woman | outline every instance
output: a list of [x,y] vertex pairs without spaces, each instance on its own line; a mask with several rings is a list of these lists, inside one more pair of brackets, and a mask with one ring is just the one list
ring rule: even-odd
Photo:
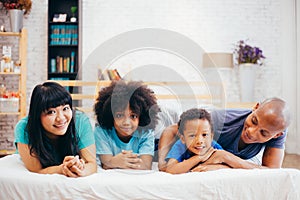
[[89,175],[96,172],[97,168],[95,156],[95,143],[91,125],[88,117],[79,111],[73,112],[72,107],[72,99],[70,93],[63,87],[57,83],[53,82],[46,82],[36,86],[32,93],[28,116],[20,120],[16,126],[15,131],[15,143],[18,151],[26,167],[29,171],[44,174],[62,174],[69,177],[80,177]]

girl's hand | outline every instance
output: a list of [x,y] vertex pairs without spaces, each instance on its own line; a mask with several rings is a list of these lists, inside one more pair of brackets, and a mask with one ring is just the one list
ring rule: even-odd
[[119,163],[119,168],[130,169],[139,169],[141,167],[141,163],[142,161],[138,156],[137,154],[133,154],[131,150],[129,151],[125,150],[121,150],[123,151],[114,157],[115,161],[115,162]]

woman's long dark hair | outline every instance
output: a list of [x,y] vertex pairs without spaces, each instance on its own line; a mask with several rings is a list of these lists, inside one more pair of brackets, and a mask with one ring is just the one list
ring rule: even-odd
[[30,153],[31,155],[35,154],[41,163],[43,168],[47,167],[61,164],[65,156],[70,155],[75,155],[77,150],[77,140],[76,136],[74,118],[74,114],[71,120],[68,128],[65,134],[59,138],[57,142],[57,146],[53,146],[53,144],[50,139],[46,136],[45,131],[41,123],[41,114],[46,111],[50,108],[54,108],[58,106],[69,104],[72,110],[72,99],[70,93],[62,86],[57,83],[53,82],[45,82],[45,83],[37,85],[34,89],[32,93],[29,110],[27,128],[29,139]]

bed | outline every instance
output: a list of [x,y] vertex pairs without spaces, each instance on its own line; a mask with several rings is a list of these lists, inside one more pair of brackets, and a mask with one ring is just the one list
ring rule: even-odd
[[48,175],[33,173],[28,171],[25,167],[18,154],[13,154],[0,159],[0,199],[6,200],[15,199],[42,200],[51,199],[106,199],[110,200],[115,199],[218,199],[288,199],[295,200],[300,199],[300,170],[290,168],[282,169],[247,170],[239,169],[225,169],[209,172],[193,173],[189,173],[178,175],[173,175],[163,172],[157,171],[157,163],[153,163],[153,170],[123,170],[119,169],[109,170],[102,170],[100,167],[96,173],[87,177],[77,178],[69,178],[59,174]]
[[[157,163],[153,163],[152,170],[123,170],[119,169],[109,170],[104,170],[99,167],[98,172],[87,177],[77,178],[69,178],[59,174],[46,175],[29,172],[25,167],[18,154],[13,154],[0,159],[0,200],[14,200],[23,199],[27,200],[68,199],[86,199],[90,200],[97,199],[117,200],[122,199],[138,199],[142,200],[153,199],[229,199],[289,199],[293,200],[300,199],[300,170],[292,169],[272,169],[260,170],[224,169],[215,171],[198,173],[189,173],[178,175],[173,175],[163,172],[157,171]],[[93,121],[93,114],[91,106],[95,97],[95,91],[99,91],[95,87],[101,87],[111,82],[104,82],[61,81],[60,84],[71,87],[79,87],[84,90],[82,87],[91,87],[91,93],[77,94],[72,94],[74,100],[87,101],[83,106],[78,108],[91,115],[91,121]],[[174,109],[173,105],[168,100],[175,101],[182,98],[188,100],[190,95],[180,94],[159,94],[158,99],[165,102]],[[208,105],[207,102],[212,103],[211,96],[204,94],[191,97],[201,101],[201,105]],[[171,83],[150,83],[153,85],[165,88],[177,87],[178,83],[173,82]],[[165,119],[162,127],[167,125]],[[253,105],[245,105],[248,107]],[[175,122],[167,122],[170,124]],[[234,104],[240,107],[241,105]]]

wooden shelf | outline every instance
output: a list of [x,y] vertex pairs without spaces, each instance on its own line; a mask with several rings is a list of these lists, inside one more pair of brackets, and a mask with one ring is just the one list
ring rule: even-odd
[[[95,91],[99,91],[100,88],[108,86],[108,85],[112,82],[108,80],[100,81],[92,81],[72,80],[66,81],[62,80],[64,81],[54,81],[57,82],[63,86],[76,87],[83,87],[87,86],[88,87],[93,86],[95,87]],[[174,94],[156,94],[157,98],[162,100],[191,99],[198,99],[201,101],[210,101],[212,98],[211,94],[198,94],[194,95]],[[223,104],[222,105],[226,108],[246,108],[251,109],[257,104],[254,102],[227,102]],[[144,84],[154,86],[179,86],[187,83],[185,82],[181,82],[175,81],[173,82],[144,82]],[[98,94],[97,93],[93,94],[77,94],[71,93],[73,100],[94,100],[96,99]],[[190,85],[197,86],[204,86],[208,83],[207,82],[193,81],[195,82],[189,82]],[[78,107],[76,108],[85,112],[93,112],[93,111],[92,107]],[[214,98],[217,97],[221,104],[222,100],[222,96],[214,96]],[[220,83],[209,83],[211,85],[220,85]]]
[[[80,40],[81,38],[79,29],[80,25],[80,16],[79,9],[81,2],[78,0],[48,0],[48,41],[47,50],[48,48],[47,69],[48,69],[47,78],[49,80],[60,79],[65,78],[70,80],[74,80],[78,78],[78,73],[81,61],[80,56]],[[59,13],[63,13],[67,15],[67,18],[65,22],[53,22],[54,15]],[[70,8],[73,6],[77,6],[77,11],[74,15],[78,18],[76,22],[71,22],[70,18],[72,15]],[[72,67],[70,66],[73,65],[73,72],[68,73],[62,72],[61,68],[64,68],[65,65],[68,70]],[[71,30],[71,34],[64,34],[61,32],[66,32]],[[53,60],[55,60],[55,71],[53,65]],[[73,92],[73,88],[70,87],[69,90]],[[64,59],[70,60],[65,62]],[[61,58],[63,61],[60,61]]]
[[226,104],[226,108],[247,108],[251,109],[257,104],[254,102],[227,102]]
[[[17,59],[21,61],[20,73],[12,72],[0,72],[0,76],[19,76],[18,79],[19,79],[17,84],[16,82],[16,86],[18,83],[19,101],[19,112],[0,112],[0,115],[3,119],[3,116],[10,115],[17,115],[19,120],[20,119],[26,116],[26,87],[27,67],[27,31],[24,27],[20,33],[8,32],[0,32],[0,37],[18,37],[19,42],[18,49],[19,58]],[[1,157],[12,154],[16,151],[15,150],[11,150],[1,149],[0,152],[0,157]]]
[[21,66],[20,70],[22,70],[18,73],[12,72],[0,72],[1,77],[2,76],[7,75],[16,75],[20,76],[19,81],[19,91],[20,97],[19,112],[13,113],[0,113],[2,115],[19,115],[19,119],[25,117],[26,113],[26,86],[27,66],[27,29],[23,28],[21,32],[20,33],[10,32],[0,32],[0,36],[4,37],[9,36],[19,37],[19,59],[21,62]]
[[20,115],[20,112],[0,112],[0,115]]
[[14,154],[16,151],[17,150],[7,150],[3,149],[5,150],[0,150],[0,158],[8,155]]
[[3,37],[8,36],[14,36],[21,37],[22,34],[21,33],[11,32],[0,32],[0,36],[5,36]]
[[19,75],[20,77],[21,73],[11,72],[10,72],[0,72],[0,75]]

